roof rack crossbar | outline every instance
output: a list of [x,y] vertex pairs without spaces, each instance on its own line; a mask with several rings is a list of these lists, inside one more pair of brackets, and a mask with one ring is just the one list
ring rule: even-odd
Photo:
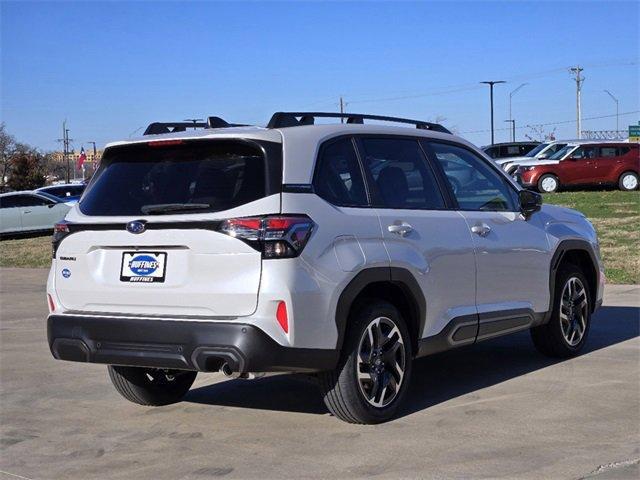
[[341,118],[346,119],[347,124],[362,124],[366,120],[374,120],[415,125],[419,129],[429,130],[444,133],[452,133],[440,124],[423,121],[404,118],[366,114],[346,113],[312,112],[277,112],[273,114],[266,128],[284,128],[288,127],[313,124],[316,118]]

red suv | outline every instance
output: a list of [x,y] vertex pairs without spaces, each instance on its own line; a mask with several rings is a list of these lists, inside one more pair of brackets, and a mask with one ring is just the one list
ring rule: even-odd
[[515,177],[525,188],[535,188],[544,193],[554,192],[565,186],[592,185],[616,185],[622,190],[630,191],[638,189],[638,181],[640,169],[640,144],[625,142],[582,142],[571,143],[546,160],[536,160],[521,163],[516,172]]

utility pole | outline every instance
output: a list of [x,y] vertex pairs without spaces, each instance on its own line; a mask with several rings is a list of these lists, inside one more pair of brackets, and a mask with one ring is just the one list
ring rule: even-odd
[[[343,114],[344,112],[344,105],[343,98],[341,95],[339,99],[340,113]],[[341,117],[341,123],[344,123],[344,118]]]
[[512,121],[513,121],[513,127],[511,141],[515,143],[515,120],[514,122],[513,120],[512,111],[512,98],[515,93],[525,86],[529,84],[527,83],[523,83],[515,89],[509,93],[509,121]]
[[63,161],[66,165],[66,183],[70,183],[70,161],[68,156],[70,152],[69,151],[69,143],[73,140],[69,138],[69,129],[66,128],[66,120],[64,120],[62,125],[63,127],[63,138],[57,141],[62,142],[63,146]]
[[579,66],[570,68],[570,72],[575,75],[574,80],[576,83],[576,95],[577,117],[577,138],[581,139],[581,101],[581,95],[582,83],[584,82],[585,78],[581,76],[581,73],[584,69]]
[[618,138],[619,132],[619,102],[618,100],[609,90],[605,89],[604,92],[608,94],[613,100],[616,104],[616,138]]
[[195,131],[197,128],[197,122],[202,121],[203,121],[203,119],[199,119],[196,118],[192,119],[184,119],[185,122],[189,122],[193,123],[193,127]]
[[490,102],[491,124],[491,145],[495,144],[494,143],[494,116],[493,93],[493,89],[495,84],[507,83],[504,81],[483,81],[479,83],[490,85]]
[[515,141],[515,129],[516,129],[515,125],[516,123],[514,119],[509,119],[511,120],[505,120],[505,122],[507,122],[511,123],[511,128],[512,136],[511,134],[512,141]]

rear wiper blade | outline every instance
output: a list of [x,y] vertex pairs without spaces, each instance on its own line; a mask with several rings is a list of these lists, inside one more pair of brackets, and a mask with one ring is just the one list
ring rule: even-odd
[[147,214],[158,214],[171,212],[173,213],[177,212],[195,210],[199,210],[206,209],[211,207],[211,205],[206,203],[171,203],[167,204],[159,204],[145,205],[141,207],[142,213]]

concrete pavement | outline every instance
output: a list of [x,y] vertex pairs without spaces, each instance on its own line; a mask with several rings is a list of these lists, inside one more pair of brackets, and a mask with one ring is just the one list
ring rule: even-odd
[[89,479],[322,478],[486,478],[623,479],[640,477],[640,286],[607,286],[604,306],[594,318],[586,353],[578,358],[560,362],[544,358],[534,350],[527,332],[417,360],[407,407],[398,419],[379,426],[352,426],[328,415],[312,379],[290,375],[271,376],[254,381],[228,380],[218,374],[201,374],[183,403],[159,408],[147,408],[128,403],[112,389],[105,366],[54,361],[46,343],[44,284],[47,276],[44,270],[1,269],[0,280],[0,478],[57,479]]

